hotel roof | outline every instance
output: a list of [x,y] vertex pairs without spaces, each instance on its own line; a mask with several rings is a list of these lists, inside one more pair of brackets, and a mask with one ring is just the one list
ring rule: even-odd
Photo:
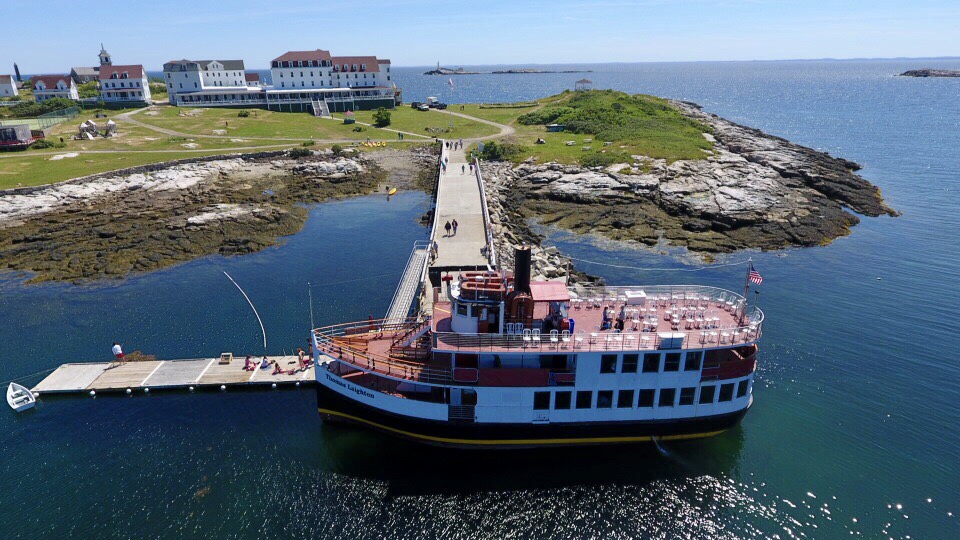
[[256,82],[260,81],[260,75],[257,73],[245,73],[245,80],[248,82]]
[[139,79],[144,77],[143,65],[105,65],[100,67],[99,75],[99,79],[103,80],[107,79],[111,79],[114,74],[116,74],[116,78],[121,78],[124,73],[126,73],[128,78],[135,79],[133,78]]
[[215,61],[223,65],[224,70],[243,70],[245,69],[243,60],[194,60],[182,59],[180,60],[172,60],[164,64],[164,70],[169,70],[178,65],[195,64],[198,70],[205,68],[211,63]]
[[68,75],[38,75],[31,78],[31,83],[35,88],[39,82],[43,82],[47,89],[51,89],[56,88],[58,82],[63,81],[69,88],[73,83],[73,79]]
[[275,62],[286,61],[299,61],[322,60],[331,60],[330,51],[319,49],[312,51],[289,51],[274,59]]
[[366,65],[366,72],[379,72],[379,60],[374,56],[343,56],[341,57],[331,57],[331,60],[334,66],[340,66],[346,64],[351,67],[349,67],[348,71],[353,71],[352,67],[355,63],[358,67],[359,72],[359,66]]

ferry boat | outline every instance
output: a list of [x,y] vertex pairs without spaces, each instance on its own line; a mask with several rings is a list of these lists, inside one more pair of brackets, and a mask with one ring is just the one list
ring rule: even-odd
[[698,438],[718,434],[736,425],[752,405],[752,390],[764,314],[755,306],[748,306],[745,295],[718,288],[688,285],[569,288],[561,281],[531,281],[530,248],[517,248],[514,273],[487,271],[463,272],[433,290],[433,316],[398,320],[368,320],[319,328],[312,332],[316,365],[318,409],[324,421],[355,424],[424,443],[465,448],[516,448],[621,443]]

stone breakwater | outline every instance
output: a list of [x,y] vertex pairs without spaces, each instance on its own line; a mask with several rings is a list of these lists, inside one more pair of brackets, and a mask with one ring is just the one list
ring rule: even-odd
[[555,163],[538,164],[528,161],[516,167],[491,163],[482,164],[491,199],[496,198],[505,228],[504,242],[538,240],[525,224],[530,217],[579,233],[598,233],[617,240],[633,240],[652,246],[664,243],[703,253],[730,252],[742,248],[779,249],[788,247],[822,245],[846,234],[860,220],[853,212],[868,216],[897,215],[884,201],[878,189],[855,173],[860,167],[855,163],[819,152],[703,112],[694,104],[673,102],[686,115],[708,125],[712,132],[704,134],[713,144],[712,152],[701,159],[669,162],[632,155],[634,161],[605,168],[586,168]]
[[32,281],[64,280],[77,282],[95,279],[122,277],[130,273],[154,270],[210,254],[232,255],[256,252],[301,229],[309,211],[303,204],[374,192],[387,177],[394,186],[411,186],[422,168],[436,160],[430,149],[410,152],[391,150],[335,156],[328,150],[297,159],[284,152],[226,156],[124,170],[53,185],[0,192],[0,268],[32,274]]

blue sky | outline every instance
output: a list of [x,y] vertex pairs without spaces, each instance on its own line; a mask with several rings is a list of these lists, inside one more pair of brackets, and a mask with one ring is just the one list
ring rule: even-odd
[[103,0],[83,4],[54,0],[0,0],[0,20],[5,21],[6,42],[0,49],[0,73],[8,73],[16,60],[24,73],[65,72],[73,65],[93,65],[102,39],[117,63],[142,63],[150,70],[159,70],[164,61],[179,58],[241,58],[252,68],[267,67],[270,59],[288,50],[327,48],[335,54],[372,54],[389,58],[398,66],[494,64],[839,58],[960,56],[960,0],[873,1],[787,0],[598,0],[465,1],[357,0],[163,0],[154,2]]

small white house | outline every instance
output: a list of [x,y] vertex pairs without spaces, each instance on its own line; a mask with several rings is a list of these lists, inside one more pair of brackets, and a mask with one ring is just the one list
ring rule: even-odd
[[100,91],[101,99],[105,102],[141,101],[148,101],[151,97],[147,75],[142,65],[101,65],[99,72]]
[[34,76],[31,81],[33,88],[36,101],[41,102],[51,98],[62,98],[75,100],[79,99],[77,87],[73,79],[70,75],[41,75],[39,76]]
[[7,97],[14,97],[18,95],[18,90],[16,82],[11,75],[0,75],[0,98]]

